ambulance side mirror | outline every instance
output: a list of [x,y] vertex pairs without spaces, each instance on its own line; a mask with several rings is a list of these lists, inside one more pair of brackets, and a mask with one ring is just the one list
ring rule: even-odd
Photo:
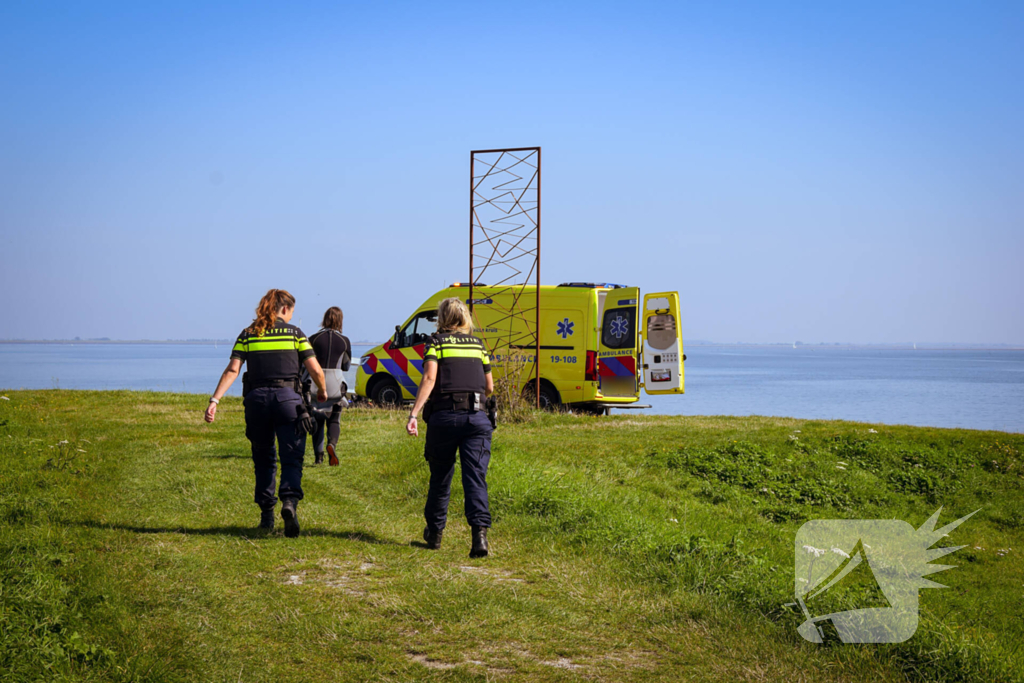
[[402,338],[402,334],[400,330],[400,325],[395,325],[395,334],[392,341],[393,345],[400,347],[404,345]]

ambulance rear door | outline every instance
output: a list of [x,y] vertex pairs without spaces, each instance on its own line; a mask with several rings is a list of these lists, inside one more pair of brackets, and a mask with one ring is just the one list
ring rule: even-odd
[[622,287],[599,292],[598,364],[599,388],[602,397],[613,398],[636,398],[640,392],[637,368],[639,351],[638,312],[639,287]]
[[642,384],[647,394],[659,394],[684,393],[684,357],[680,325],[678,292],[646,293],[641,313],[642,357]]

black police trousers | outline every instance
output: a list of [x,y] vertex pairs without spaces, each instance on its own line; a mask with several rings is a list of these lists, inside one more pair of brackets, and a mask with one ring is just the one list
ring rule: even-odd
[[471,412],[467,411],[441,410],[433,413],[429,419],[426,437],[425,456],[429,464],[431,473],[427,500],[424,512],[427,527],[432,530],[441,530],[445,528],[457,450],[461,461],[461,471],[465,502],[465,515],[470,526],[491,527],[486,478],[490,457],[492,427],[486,413],[482,411]]
[[255,474],[255,501],[262,509],[271,508],[278,502],[275,493],[275,476],[277,468],[277,450],[275,446],[275,437],[280,450],[280,463],[281,467],[279,497],[303,499],[301,484],[303,460],[306,443],[306,433],[300,430],[296,434],[297,408],[303,404],[300,395],[291,388],[264,387],[251,390],[244,399],[246,434],[251,443]]

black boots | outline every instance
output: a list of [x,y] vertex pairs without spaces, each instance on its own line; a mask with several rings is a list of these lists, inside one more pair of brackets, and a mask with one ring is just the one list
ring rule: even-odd
[[320,465],[323,463],[324,459],[324,453],[322,452],[315,452],[315,459],[314,464],[316,465]]
[[441,530],[433,531],[427,526],[424,530],[423,535],[424,540],[427,544],[427,547],[432,550],[437,550],[441,547],[443,531]]
[[[469,556],[471,558],[480,558],[488,556],[487,527],[472,526],[472,547]],[[427,545],[428,549],[435,550],[440,549],[442,542],[443,530],[431,530],[430,527],[425,527],[423,534],[423,538]]]
[[487,527],[472,526],[472,547],[469,556],[471,558],[477,558],[486,557],[488,554]]
[[274,519],[274,508],[269,508],[261,509],[261,513],[260,522],[258,527],[260,530],[271,531],[274,529],[275,520]]
[[286,537],[291,538],[299,537],[300,529],[299,522],[296,509],[298,501],[296,498],[287,498],[282,501],[282,508],[281,515],[284,522],[284,532]]
[[[294,498],[282,499],[282,505],[281,516],[284,521],[284,525],[285,537],[294,538],[298,536],[300,531],[296,508],[298,500]],[[262,531],[273,531],[275,525],[274,512],[274,507],[261,508],[261,513],[260,522],[258,528]]]

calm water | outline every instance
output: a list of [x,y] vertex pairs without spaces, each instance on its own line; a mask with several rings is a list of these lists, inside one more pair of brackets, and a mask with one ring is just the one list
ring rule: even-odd
[[[653,405],[650,413],[697,415],[769,415],[1024,432],[1024,351],[842,349],[825,347],[707,347],[687,347],[686,395],[642,397],[641,402]],[[66,344],[56,345],[0,344],[0,388],[124,389],[211,393],[230,353],[227,345],[108,345]],[[356,357],[370,347],[355,345]],[[240,381],[229,393],[240,394]],[[354,386],[354,365],[348,385]]]

